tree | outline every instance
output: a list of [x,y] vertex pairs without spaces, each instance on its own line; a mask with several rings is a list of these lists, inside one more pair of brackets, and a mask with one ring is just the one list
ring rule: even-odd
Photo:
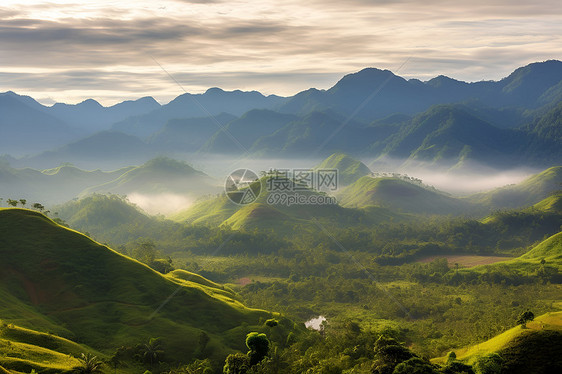
[[498,353],[492,353],[485,356],[481,357],[475,362],[473,367],[476,374],[500,374],[502,366],[504,360]]
[[433,366],[428,362],[425,361],[418,357],[413,357],[403,362],[398,364],[394,369],[393,374],[435,374],[437,373]]
[[19,201],[22,207],[26,207],[25,206],[27,202],[27,200],[25,199],[20,199]]
[[157,253],[156,246],[152,240],[148,239],[139,239],[136,247],[133,251],[133,257],[142,262],[146,264],[151,264],[155,260]]
[[517,323],[521,325],[523,327],[521,328],[526,328],[526,323],[530,321],[534,320],[534,314],[530,311],[526,311],[522,313],[521,313],[517,321]]
[[399,343],[393,338],[382,335],[377,340],[374,345],[375,359],[372,368],[372,373],[379,374],[391,374],[397,365],[416,356]]
[[7,204],[11,206],[16,207],[18,203],[18,200],[8,199],[7,202]]
[[73,373],[79,374],[102,373],[101,367],[103,364],[97,357],[89,353],[82,353],[79,359],[81,361],[81,365],[72,369]]
[[148,342],[140,346],[139,351],[139,355],[143,362],[148,363],[152,366],[162,358],[164,352],[161,348],[161,342],[160,338],[150,338]]
[[189,374],[211,374],[214,372],[212,366],[211,362],[209,359],[199,360],[201,359],[197,359],[185,367],[182,373]]
[[268,319],[267,321],[266,319],[265,325],[269,327],[274,327],[278,325],[278,321],[275,319]]
[[248,356],[241,353],[237,353],[235,354],[231,354],[226,358],[224,367],[223,368],[223,374],[243,374],[247,373],[247,372],[250,367],[250,359]]
[[38,203],[35,203],[31,206],[35,209],[40,211],[41,213],[44,209],[44,206],[42,204]]
[[248,356],[250,359],[250,365],[255,365],[256,364],[265,358],[269,351],[269,341],[266,335],[262,333],[252,332],[247,335],[246,340],[246,345],[250,351],[248,352]]

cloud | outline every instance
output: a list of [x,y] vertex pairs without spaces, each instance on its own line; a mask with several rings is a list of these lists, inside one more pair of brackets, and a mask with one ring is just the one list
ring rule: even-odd
[[[281,3],[270,1],[195,1],[167,0],[156,2],[145,0],[132,1],[36,2],[32,5],[9,0],[0,7],[0,74],[4,77],[0,89],[27,93],[51,90],[54,82],[61,96],[83,89],[82,97],[67,97],[78,102],[96,92],[108,92],[114,87],[124,99],[135,98],[139,88],[146,94],[149,88],[162,97],[169,97],[179,92],[155,63],[155,59],[194,90],[204,90],[206,84],[230,89],[241,88],[288,95],[309,87],[328,88],[339,76],[371,66],[395,71],[409,58],[398,74],[426,80],[441,73],[462,80],[500,79],[517,67],[531,62],[559,57],[562,51],[562,27],[559,22],[562,6],[559,1],[479,0],[469,3],[433,0],[421,3],[413,0],[353,0],[342,2],[334,0],[288,1]],[[95,97],[103,102],[109,98]]]

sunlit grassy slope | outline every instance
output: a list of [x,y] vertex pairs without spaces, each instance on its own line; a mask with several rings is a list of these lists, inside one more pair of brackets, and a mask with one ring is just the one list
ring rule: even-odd
[[470,272],[485,273],[494,270],[504,270],[515,271],[524,273],[535,272],[542,266],[541,261],[545,260],[545,266],[553,271],[559,272],[562,271],[562,232],[560,232],[548,238],[521,256],[510,260],[498,262],[493,264],[477,266],[467,269],[461,269],[460,272]]
[[[198,334],[204,330],[211,338],[210,355],[223,360],[224,355],[234,349],[243,349],[245,333],[269,314],[263,311],[248,309],[235,299],[231,291],[195,275],[179,272],[164,276],[144,265],[95,242],[79,233],[60,226],[37,212],[19,209],[0,209],[0,316],[3,321],[34,330],[53,333],[106,354],[123,345],[135,345],[154,337],[162,337],[167,357],[185,361],[193,355],[198,346]],[[0,362],[6,368],[12,367]]]
[[[456,353],[457,359],[465,361],[469,363],[473,363],[480,357],[492,353],[499,353],[506,360],[508,365],[518,366],[519,370],[524,369],[523,365],[529,365],[528,372],[544,372],[542,371],[535,371],[541,364],[539,357],[546,356],[546,361],[550,363],[554,361],[560,361],[560,355],[562,348],[562,318],[562,312],[551,312],[537,317],[534,321],[527,323],[526,328],[518,325],[484,342],[468,347],[452,350]],[[443,363],[446,359],[444,356],[433,360],[434,362]],[[543,346],[537,346],[536,342],[542,342],[543,344],[548,341],[552,342]],[[516,359],[520,363],[509,362]],[[520,354],[525,351],[527,354]]]
[[81,195],[85,196],[94,192],[125,194],[129,194],[134,192],[150,194],[167,193],[193,194],[200,193],[208,193],[212,191],[219,190],[216,182],[210,177],[204,173],[195,169],[186,163],[165,157],[159,157],[148,161],[142,165],[131,168],[113,180],[103,184],[90,185]]
[[[314,221],[327,225],[350,226],[366,224],[374,224],[384,221],[396,221],[410,219],[405,215],[395,213],[383,207],[377,207],[371,206],[364,209],[344,208],[337,203],[337,199],[309,189],[302,188],[297,191],[288,192],[289,195],[297,195],[318,198],[324,203],[306,204],[286,204],[272,198],[276,191],[269,191],[267,185],[270,177],[264,177],[254,183],[261,183],[261,192],[258,198],[253,203],[245,205],[238,205],[231,202],[226,195],[202,201],[171,218],[176,221],[189,223],[228,226],[234,229],[271,229],[277,232],[286,232],[314,227],[317,230]],[[334,199],[332,202],[327,199]]]
[[81,364],[75,357],[80,357],[80,354],[88,352],[102,358],[101,354],[84,345],[77,344],[67,339],[62,338],[51,333],[44,333],[20,327],[16,325],[0,322],[0,350],[3,354],[0,357],[0,364],[7,368],[21,372],[29,373],[33,369],[39,372],[57,371],[57,372],[69,370]]
[[470,204],[464,201],[446,195],[436,190],[430,190],[406,181],[395,178],[374,178],[366,176],[361,178],[344,190],[339,196],[344,207],[358,207],[377,206],[400,212],[420,214],[456,214],[465,212],[471,208]]
[[544,212],[555,213],[562,213],[562,191],[559,191],[532,206],[533,208]]
[[493,190],[488,192],[478,194],[468,197],[469,201],[492,208],[516,208],[530,206],[537,203],[551,195],[562,189],[562,166],[555,166],[530,177],[518,184]]
[[362,162],[353,158],[346,154],[339,152],[337,152],[328,157],[317,166],[316,169],[338,169],[338,178],[340,186],[347,186],[362,177],[371,174],[371,170]]

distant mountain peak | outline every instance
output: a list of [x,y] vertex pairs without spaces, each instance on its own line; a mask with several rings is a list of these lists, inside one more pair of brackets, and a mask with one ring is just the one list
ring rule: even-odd
[[226,92],[222,89],[218,87],[212,87],[206,90],[205,94],[215,94],[222,93]]

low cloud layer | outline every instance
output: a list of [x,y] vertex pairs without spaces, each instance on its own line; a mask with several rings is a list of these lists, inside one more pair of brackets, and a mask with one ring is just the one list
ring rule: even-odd
[[155,59],[191,92],[200,92],[211,86],[233,89],[259,90],[265,93],[289,95],[310,87],[327,88],[343,75],[369,66],[396,70],[407,61],[397,74],[425,80],[439,74],[470,81],[501,78],[517,67],[531,62],[560,57],[562,53],[562,27],[559,21],[562,11],[561,2],[548,0],[537,1],[479,0],[465,4],[442,0],[431,0],[427,2],[375,0],[353,0],[349,2],[326,0],[272,2],[268,1],[205,1],[201,0],[125,1],[35,1],[5,0],[0,5],[0,91],[10,90],[56,101],[76,102],[91,96],[106,104],[151,94],[164,103],[182,92],[156,64]]

